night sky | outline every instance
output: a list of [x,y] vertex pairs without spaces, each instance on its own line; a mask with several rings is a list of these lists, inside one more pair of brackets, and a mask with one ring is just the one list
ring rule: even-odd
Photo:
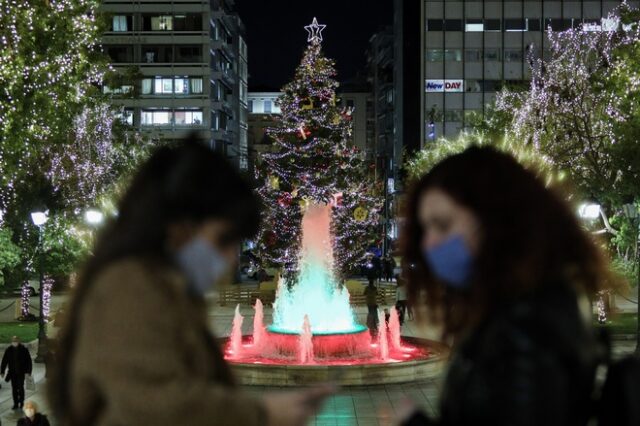
[[393,0],[236,0],[236,6],[247,30],[247,40],[249,56],[250,90],[278,90],[291,79],[307,44],[307,33],[303,27],[310,24],[314,16],[318,18],[318,22],[327,26],[323,32],[323,46],[325,54],[336,61],[339,81],[349,80],[356,75],[357,71],[364,69],[366,63],[365,54],[370,37],[385,25],[391,25],[393,21]]

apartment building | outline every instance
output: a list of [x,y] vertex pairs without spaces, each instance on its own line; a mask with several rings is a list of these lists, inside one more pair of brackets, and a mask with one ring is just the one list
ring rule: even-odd
[[[246,80],[247,48],[242,35],[242,24],[234,10],[234,0],[183,0],[161,1],[139,0],[104,0],[101,9],[108,16],[109,26],[103,37],[103,50],[111,59],[111,65],[122,74],[136,78],[119,87],[104,87],[104,91],[114,94],[114,103],[121,108],[121,118],[144,135],[154,140],[177,141],[195,132],[200,140],[228,156],[241,166],[243,152],[246,160]],[[243,124],[243,106],[245,119]],[[245,99],[242,103],[242,92]]]

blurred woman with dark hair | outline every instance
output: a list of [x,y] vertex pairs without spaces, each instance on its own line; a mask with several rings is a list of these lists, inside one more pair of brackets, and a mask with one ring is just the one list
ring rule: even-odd
[[417,183],[409,199],[404,240],[404,256],[409,268],[407,272],[410,297],[415,306],[425,306],[432,320],[443,326],[444,338],[454,342],[453,353],[441,398],[440,420],[433,420],[407,409],[403,416],[406,425],[583,425],[587,423],[596,367],[600,356],[599,346],[589,329],[589,299],[609,280],[607,265],[601,253],[581,228],[569,205],[538,178],[508,155],[489,148],[472,147],[441,162]]
[[75,426],[100,425],[274,425],[303,425],[329,391],[323,388],[294,393],[266,394],[260,400],[249,397],[236,388],[222,353],[208,327],[205,294],[224,275],[232,269],[241,239],[253,236],[259,227],[260,206],[250,187],[222,157],[204,146],[192,143],[158,149],[137,173],[118,208],[118,216],[101,235],[76,287],[58,343],[57,358],[49,384],[49,395],[54,413],[62,425]]

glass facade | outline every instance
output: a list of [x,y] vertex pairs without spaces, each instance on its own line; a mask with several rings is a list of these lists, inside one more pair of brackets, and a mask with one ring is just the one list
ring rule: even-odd
[[[452,136],[464,129],[473,114],[484,114],[487,105],[495,99],[495,93],[505,86],[526,86],[530,78],[529,59],[544,55],[548,43],[546,30],[561,31],[573,28],[582,28],[587,31],[606,30],[616,25],[603,17],[620,5],[621,1],[556,1],[538,0],[504,1],[454,0],[440,1],[422,0],[422,31],[423,55],[422,76],[424,88],[422,109],[425,125],[425,143],[442,135]],[[629,1],[632,6],[638,6],[639,1]],[[452,90],[451,87],[463,87],[463,90]]]

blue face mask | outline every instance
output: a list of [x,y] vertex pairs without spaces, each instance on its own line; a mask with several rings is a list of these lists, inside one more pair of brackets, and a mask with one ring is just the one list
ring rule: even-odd
[[214,286],[217,281],[229,270],[230,266],[226,259],[207,241],[202,238],[194,238],[180,249],[175,256],[178,264],[187,277],[191,287],[198,295],[203,295]]
[[473,258],[462,237],[458,236],[454,236],[435,247],[424,251],[424,258],[436,277],[452,288],[461,289],[467,288],[470,284],[469,280],[472,270]]

